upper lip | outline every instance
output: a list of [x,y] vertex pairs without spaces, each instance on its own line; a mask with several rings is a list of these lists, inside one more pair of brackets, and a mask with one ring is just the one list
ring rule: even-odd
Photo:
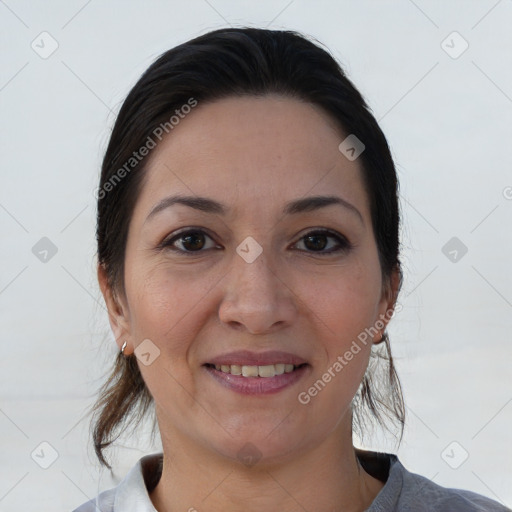
[[267,351],[259,353],[244,350],[242,351],[234,351],[217,356],[207,361],[207,363],[217,365],[229,365],[252,366],[260,366],[283,363],[298,366],[307,363],[307,361],[300,357],[294,354],[281,351]]

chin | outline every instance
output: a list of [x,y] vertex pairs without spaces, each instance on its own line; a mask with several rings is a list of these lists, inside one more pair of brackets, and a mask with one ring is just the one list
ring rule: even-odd
[[282,424],[275,420],[270,423],[255,423],[238,426],[236,430],[230,431],[231,436],[224,432],[221,439],[212,440],[209,447],[227,460],[241,464],[249,468],[262,468],[284,463],[289,461],[305,449],[307,442],[303,432],[311,430],[304,429],[293,432],[289,428],[281,429]]

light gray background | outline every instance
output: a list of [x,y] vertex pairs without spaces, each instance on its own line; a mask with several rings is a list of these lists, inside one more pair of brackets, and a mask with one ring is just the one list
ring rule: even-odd
[[[142,455],[160,449],[143,437],[122,439],[114,457],[116,477],[100,471],[93,456],[84,416],[116,350],[95,278],[95,203],[93,194],[110,129],[122,100],[141,73],[161,52],[192,37],[228,24],[294,29],[316,37],[331,49],[369,102],[389,140],[398,168],[402,194],[404,287],[399,301],[404,309],[394,317],[389,331],[407,403],[408,418],[405,437],[398,454],[406,467],[445,486],[471,489],[512,506],[512,450],[511,315],[512,135],[512,0],[450,1],[324,1],[290,0],[238,2],[232,0],[152,1],[35,1],[0,0],[0,30],[3,46],[0,84],[2,117],[0,212],[1,235],[0,300],[2,355],[0,362],[0,429],[1,435],[0,510],[13,511],[32,509],[36,503],[39,511],[69,510],[115,484]],[[48,237],[59,251],[44,264],[31,250],[42,237]],[[469,252],[453,263],[441,249],[454,236],[465,244]],[[49,469],[42,469],[30,456],[42,463],[51,463],[51,451],[40,442],[47,441],[59,454]],[[42,31],[47,31],[59,46],[47,59],[31,48],[50,50],[52,42]],[[389,439],[376,439],[365,447],[393,450]],[[470,47],[455,59],[464,42],[451,32],[457,31]],[[466,450],[470,457],[454,470],[461,461]]]

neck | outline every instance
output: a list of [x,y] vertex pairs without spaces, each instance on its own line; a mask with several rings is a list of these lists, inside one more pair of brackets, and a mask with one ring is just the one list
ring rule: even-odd
[[220,511],[227,512],[243,510],[258,512],[262,510],[286,512],[301,510],[314,510],[318,512],[364,511],[368,508],[384,484],[364,471],[358,461],[353,448],[350,429],[345,429],[345,435],[337,429],[322,444],[285,462],[267,463],[262,460],[250,467],[224,458],[191,444],[186,438],[178,439],[174,434],[168,443],[163,435],[164,460],[162,475],[158,484],[149,496],[158,512],[197,511]]

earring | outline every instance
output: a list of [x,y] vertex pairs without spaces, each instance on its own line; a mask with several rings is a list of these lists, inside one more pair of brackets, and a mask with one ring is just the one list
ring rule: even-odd
[[386,337],[387,335],[384,331],[381,338],[378,342],[374,343],[376,344],[380,344],[386,340]]
[[123,355],[124,357],[124,351],[127,345],[127,341],[124,341],[123,346],[122,344],[121,352]]

